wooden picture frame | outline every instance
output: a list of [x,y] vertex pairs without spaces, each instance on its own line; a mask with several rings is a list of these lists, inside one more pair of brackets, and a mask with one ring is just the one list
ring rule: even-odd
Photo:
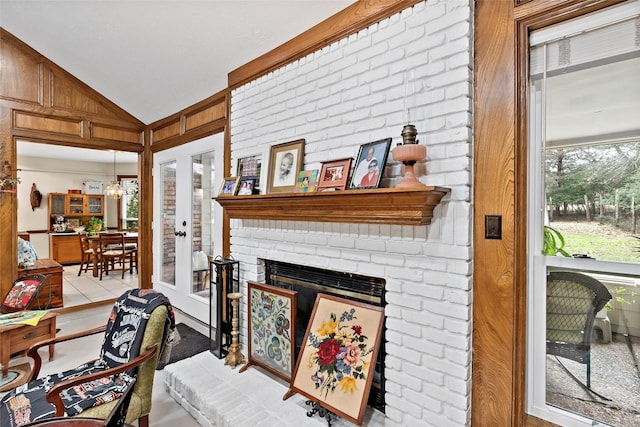
[[356,424],[361,426],[373,378],[384,320],[384,308],[325,294],[318,294],[297,361],[288,395],[295,391],[327,409]]
[[234,196],[236,193],[240,177],[236,176],[231,177],[225,177],[222,184],[219,192],[218,197]]
[[298,292],[264,284],[248,281],[248,356],[247,363],[239,370],[242,372],[252,365],[258,366],[290,383],[295,362],[295,337],[296,296]]
[[353,160],[349,158],[325,162],[323,161],[318,183],[318,191],[337,190],[345,190],[349,179],[349,173],[352,161]]
[[267,193],[279,193],[294,192],[296,180],[298,173],[304,169],[304,148],[305,140],[302,139],[294,141],[275,145],[270,148],[270,156],[269,169],[267,183]]
[[262,155],[257,154],[238,158],[237,160],[236,175],[242,177],[252,177],[256,179],[254,186],[255,192],[259,191],[260,183],[260,178],[262,167]]
[[306,193],[315,192],[318,185],[319,173],[319,169],[313,169],[299,172],[294,190],[295,193]]
[[[378,188],[382,177],[389,153],[392,138],[386,138],[381,140],[376,141],[361,145],[356,160],[349,187],[351,189],[357,189]],[[377,168],[376,173],[368,175],[369,169],[369,165],[374,159],[377,164]]]
[[256,177],[252,176],[253,177],[241,177],[239,180],[238,187],[236,195],[239,196],[243,196],[250,195],[254,194],[254,190],[256,189],[256,181],[257,183]]

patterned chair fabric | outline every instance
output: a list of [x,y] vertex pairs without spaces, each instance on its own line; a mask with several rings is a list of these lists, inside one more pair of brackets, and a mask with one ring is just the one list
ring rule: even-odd
[[[159,355],[156,351],[147,351],[151,347],[161,348],[163,343],[168,340],[175,328],[175,321],[170,303],[164,295],[156,291],[135,289],[125,293],[115,303],[107,324],[100,356],[97,360],[58,374],[45,376],[18,387],[0,399],[0,427],[14,427],[28,425],[33,422],[56,416],[74,416],[80,414],[84,417],[106,418],[135,377],[136,381],[128,408],[127,423],[139,418],[139,427],[148,426],[148,415],[151,409],[151,395],[155,370]],[[59,394],[64,407],[64,414],[56,413],[56,407],[49,402],[53,399],[47,394],[61,382],[75,379],[79,384],[65,389]],[[122,370],[124,365],[135,360],[139,365],[135,368],[102,378],[100,372],[110,369]],[[31,348],[28,354],[37,359],[34,369],[38,371],[41,363],[36,348]],[[98,377],[83,383],[81,377],[90,374]],[[66,337],[58,337],[55,341],[64,341]],[[38,344],[38,346],[49,344],[49,340]]]

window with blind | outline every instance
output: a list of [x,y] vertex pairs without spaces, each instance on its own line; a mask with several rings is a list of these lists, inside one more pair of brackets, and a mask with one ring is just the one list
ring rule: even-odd
[[[596,422],[618,425],[637,422],[637,409],[640,405],[640,372],[634,359],[640,351],[640,212],[640,2],[633,1],[537,31],[530,35],[529,78],[529,186],[528,369],[528,412],[561,425],[591,425]],[[559,355],[554,346],[565,347],[574,338],[560,335],[556,316],[575,317],[582,308],[568,307],[580,299],[581,286],[557,280],[558,272],[578,273],[587,282],[594,278],[612,298],[582,326],[571,326],[571,336],[578,337],[577,356],[566,353]]]

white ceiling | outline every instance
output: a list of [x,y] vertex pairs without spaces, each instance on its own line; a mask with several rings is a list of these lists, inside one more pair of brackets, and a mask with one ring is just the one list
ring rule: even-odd
[[[228,73],[289,40],[350,5],[356,0],[228,0],[0,0],[0,26],[146,124],[159,120],[226,88]],[[52,147],[57,153],[67,151],[61,147]],[[43,155],[42,144],[38,144],[39,155]],[[112,161],[113,154],[106,152],[107,157]]]

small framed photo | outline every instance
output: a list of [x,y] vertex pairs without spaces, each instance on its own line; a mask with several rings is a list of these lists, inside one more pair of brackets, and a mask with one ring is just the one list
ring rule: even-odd
[[270,157],[267,189],[267,193],[279,193],[294,192],[297,177],[299,172],[303,170],[304,166],[304,148],[305,140],[302,139],[272,146],[270,152]]
[[392,139],[388,138],[361,145],[359,151],[356,161],[349,188],[353,189],[378,188],[386,163]]
[[236,175],[242,177],[251,177],[255,178],[254,189],[257,191],[260,185],[260,177],[262,165],[262,155],[253,155],[240,158],[237,160],[237,164]]
[[225,177],[218,196],[231,196],[235,195],[237,190],[238,184],[240,177],[236,176],[232,177]]
[[241,177],[239,181],[237,192],[237,196],[244,195],[250,195],[254,194],[255,187],[256,183],[256,177]]
[[312,170],[303,171],[299,172],[294,191],[296,193],[302,193],[315,192],[317,188],[318,184],[319,170],[316,169]]
[[336,190],[342,190],[346,189],[352,160],[351,158],[345,158],[347,159],[336,160],[328,162],[323,162],[318,185],[319,191]]

